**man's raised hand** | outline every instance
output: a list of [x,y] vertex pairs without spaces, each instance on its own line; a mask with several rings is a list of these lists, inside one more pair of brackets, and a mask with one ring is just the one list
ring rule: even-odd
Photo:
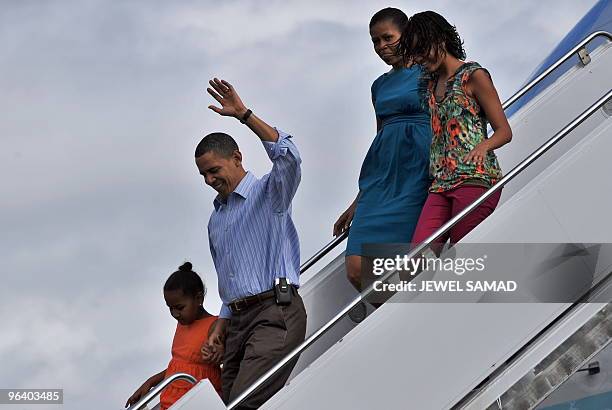
[[247,110],[233,86],[226,81],[215,78],[209,81],[209,83],[212,88],[207,88],[207,92],[216,100],[221,104],[221,108],[213,105],[208,106],[208,108],[223,116],[232,116],[241,119]]

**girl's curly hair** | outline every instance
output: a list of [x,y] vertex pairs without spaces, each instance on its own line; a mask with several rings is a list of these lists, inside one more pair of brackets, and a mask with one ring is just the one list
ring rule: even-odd
[[455,26],[451,25],[444,17],[437,13],[432,11],[427,11],[418,13],[409,18],[402,34],[399,46],[399,52],[403,55],[405,60],[413,59],[415,57],[424,57],[429,55],[432,50],[437,57],[446,52],[461,60],[465,59],[466,55],[463,46],[463,42],[460,37]]

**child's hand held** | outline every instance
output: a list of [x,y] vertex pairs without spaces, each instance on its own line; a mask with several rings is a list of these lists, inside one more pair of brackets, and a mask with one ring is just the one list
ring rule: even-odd
[[210,339],[201,347],[202,358],[205,362],[217,365],[221,364],[223,357],[224,351],[224,347],[222,343],[217,343],[215,342],[211,343]]
[[210,362],[211,358],[213,354],[212,346],[208,345],[208,343],[205,343],[202,347],[201,349],[202,359],[205,362]]

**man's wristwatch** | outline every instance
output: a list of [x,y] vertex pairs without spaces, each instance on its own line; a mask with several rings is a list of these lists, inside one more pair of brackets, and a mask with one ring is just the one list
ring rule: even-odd
[[243,116],[239,119],[242,124],[245,124],[248,119],[252,113],[253,112],[249,109],[247,109],[247,110]]

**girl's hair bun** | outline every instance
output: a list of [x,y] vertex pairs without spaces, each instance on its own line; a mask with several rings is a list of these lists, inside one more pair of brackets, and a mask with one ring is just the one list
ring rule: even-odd
[[192,271],[192,264],[190,262],[186,262],[178,268],[180,272],[181,271]]
[[190,262],[186,262],[179,267],[177,271],[171,274],[164,286],[164,291],[171,291],[180,289],[186,296],[196,297],[201,292],[204,296],[206,293],[206,289],[200,276],[192,270],[192,265]]

